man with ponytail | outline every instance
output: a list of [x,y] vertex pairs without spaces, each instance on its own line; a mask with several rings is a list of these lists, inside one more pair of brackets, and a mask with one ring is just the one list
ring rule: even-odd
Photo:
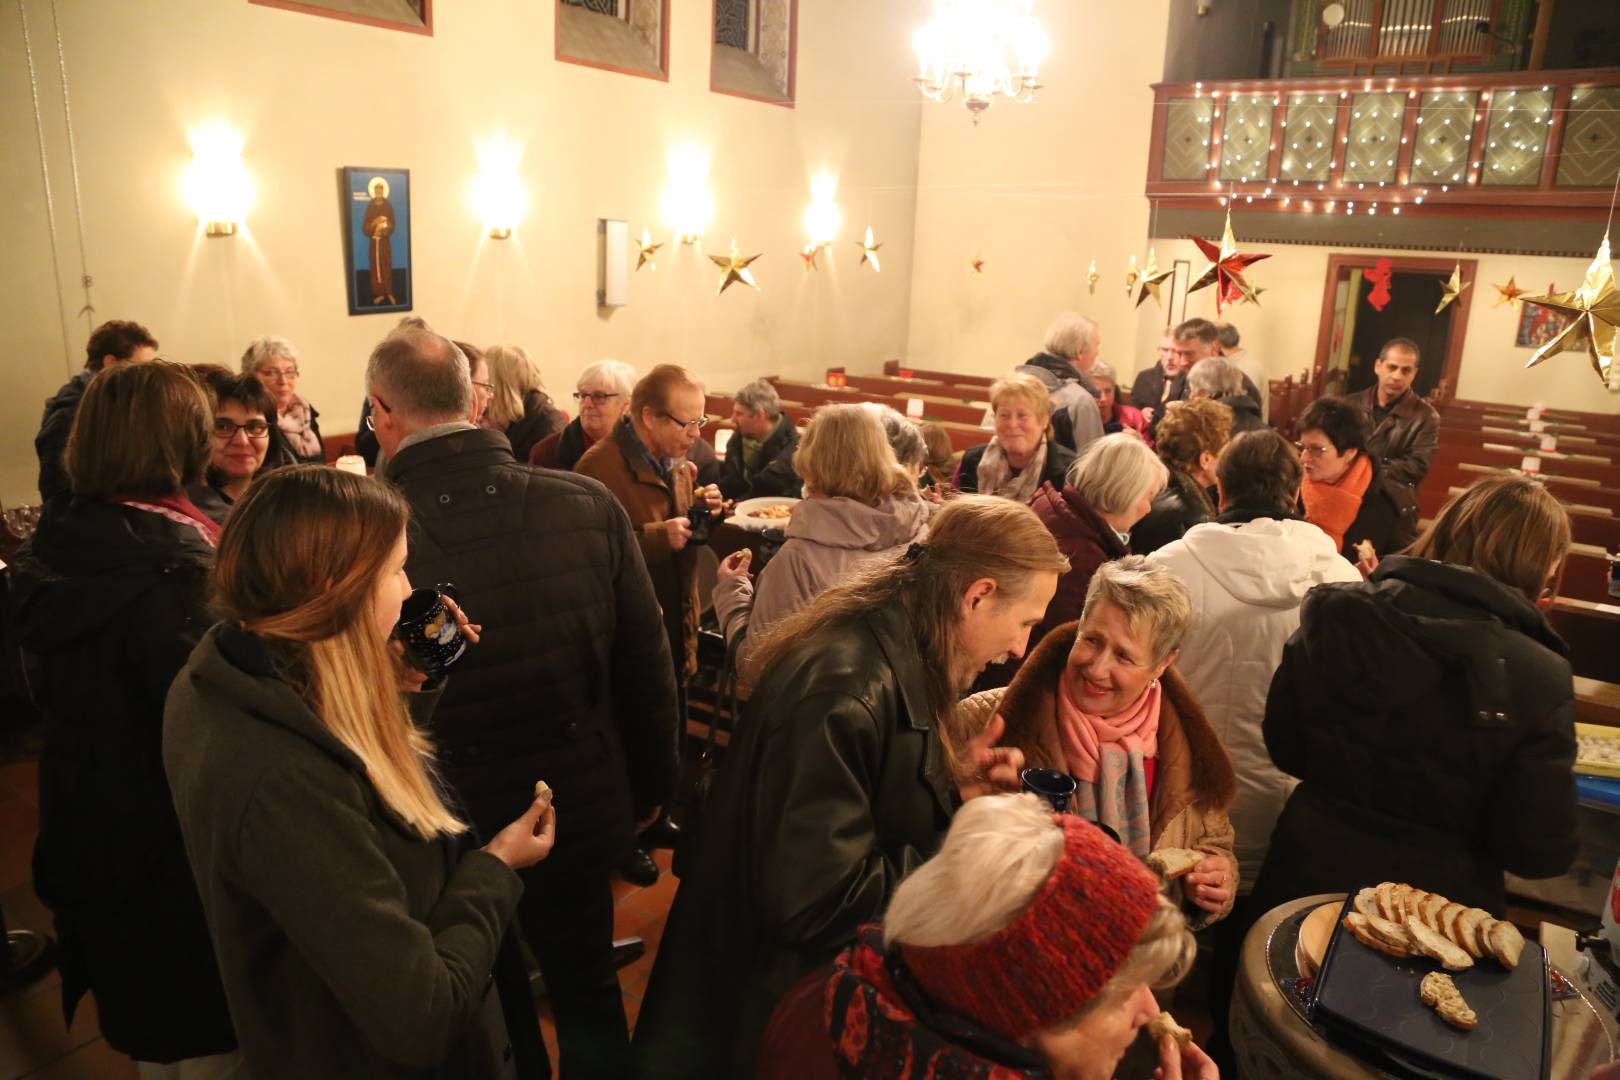
[[566,820],[554,856],[526,873],[518,919],[540,965],[557,1025],[562,1074],[619,1080],[627,1074],[628,1028],[613,958],[612,872],[631,849],[636,825],[656,815],[672,794],[675,780],[676,720],[674,674],[663,619],[637,540],[617,499],[595,479],[517,463],[505,435],[468,423],[472,388],[467,360],[457,345],[422,325],[399,328],[374,349],[367,371],[372,423],[388,462],[386,473],[412,508],[407,570],[418,584],[454,583],[462,605],[482,623],[484,640],[456,667],[434,716],[433,731],[443,774],[459,793],[477,830],[486,837],[524,810],[539,779],[551,784]]
[[756,1044],[773,1007],[786,988],[851,944],[860,925],[879,918],[900,880],[936,852],[955,811],[968,798],[1018,787],[1021,754],[995,746],[1000,734],[994,724],[971,742],[953,736],[949,719],[957,700],[989,662],[1022,654],[1067,565],[1051,535],[1027,506],[992,496],[964,496],[947,504],[932,521],[929,538],[834,588],[774,626],[748,662],[751,698],[687,844],[679,853],[682,877],[636,1029],[636,1059],[640,1077],[703,1078],[752,1075]]

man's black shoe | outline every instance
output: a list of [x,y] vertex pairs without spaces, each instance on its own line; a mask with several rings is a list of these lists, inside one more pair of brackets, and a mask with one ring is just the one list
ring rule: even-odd
[[618,868],[619,875],[630,884],[645,887],[655,884],[660,876],[660,871],[652,858],[639,847],[634,847]]
[[666,810],[655,822],[639,835],[637,843],[645,852],[661,848],[673,849],[682,837],[682,830],[675,824]]

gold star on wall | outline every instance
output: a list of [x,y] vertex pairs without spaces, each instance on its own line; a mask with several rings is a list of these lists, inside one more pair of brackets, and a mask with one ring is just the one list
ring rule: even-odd
[[1520,299],[1524,294],[1524,290],[1517,287],[1514,277],[1510,276],[1507,285],[1493,284],[1499,295],[1497,301],[1492,305],[1493,310],[1505,303],[1510,303],[1517,309],[1520,305]]
[[806,272],[819,269],[817,261],[817,257],[820,249],[815,243],[811,242],[806,244],[804,248],[800,253],[801,258],[804,262],[804,268]]
[[858,266],[870,264],[874,272],[881,272],[880,262],[877,253],[882,246],[881,242],[875,242],[873,229],[870,225],[866,228],[864,239],[856,242],[862,247],[862,256]]
[[1463,283],[1460,278],[1460,262],[1454,266],[1453,273],[1448,281],[1442,283],[1442,295],[1434,314],[1438,314],[1451,303],[1467,288],[1471,286],[1471,282]]
[[716,295],[722,294],[731,284],[740,282],[757,291],[759,288],[748,268],[760,255],[742,257],[733,237],[728,256],[708,255],[713,263],[725,271],[719,284]]
[[985,263],[981,253],[976,255],[969,263],[970,273],[973,277],[983,277],[983,270]]
[[1533,354],[1526,367],[1533,367],[1552,355],[1585,346],[1595,371],[1606,383],[1610,381],[1616,358],[1617,326],[1620,322],[1620,293],[1615,288],[1609,237],[1606,233],[1580,288],[1571,292],[1522,298],[1524,303],[1534,303],[1573,317],[1574,321],[1559,334]]
[[1126,292],[1128,298],[1131,294],[1140,276],[1137,264],[1136,256],[1132,254],[1129,260],[1129,264],[1126,273],[1125,278]]
[[653,260],[656,253],[664,244],[660,243],[653,243],[651,239],[650,230],[645,228],[638,242],[638,258],[635,270],[639,271],[644,265],[651,265],[656,272],[656,264]]
[[1174,276],[1174,270],[1158,271],[1155,250],[1150,248],[1147,265],[1141,280],[1141,288],[1135,306],[1140,307],[1150,294],[1161,308],[1163,303],[1160,291],[1162,284]]
[[1094,295],[1096,285],[1100,276],[1095,259],[1093,259],[1090,264],[1087,275],[1088,292]]

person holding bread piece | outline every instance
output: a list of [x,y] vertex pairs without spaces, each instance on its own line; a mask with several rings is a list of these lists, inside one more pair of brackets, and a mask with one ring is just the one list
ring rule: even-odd
[[1069,810],[1112,830],[1126,847],[1153,866],[1179,892],[1195,929],[1224,918],[1232,908],[1239,878],[1229,811],[1237,791],[1231,760],[1186,682],[1173,667],[1192,614],[1187,586],[1172,571],[1137,555],[1102,564],[1091,579],[1080,620],[1053,629],[1036,647],[1008,688],[977,693],[957,705],[958,740],[992,724],[1005,723],[1004,745],[1020,748],[1027,764],[1072,774],[1079,784]]
[[[411,585],[405,573],[407,502],[386,483],[321,466],[301,465],[278,471],[257,482],[235,508],[221,538],[212,583],[225,620],[206,632],[169,691],[163,726],[163,762],[210,931],[247,1073],[260,1080],[419,1077],[514,1080],[548,1074],[525,973],[511,925],[525,884],[516,872],[548,858],[556,836],[556,812],[544,790],[482,847],[436,774],[429,741],[413,717],[436,703],[388,640]],[[453,607],[464,635],[476,643],[480,628]],[[322,543],[288,543],[288,537],[322,537]]]
[[1499,473],[1481,480],[1449,502],[1405,555],[1385,557],[1365,584],[1320,584],[1303,600],[1300,627],[1288,643],[1269,692],[1262,732],[1273,762],[1301,781],[1283,809],[1255,887],[1253,906],[1259,913],[1299,896],[1356,889],[1383,881],[1410,882],[1458,904],[1504,915],[1504,870],[1529,879],[1557,876],[1569,868],[1576,850],[1572,673],[1564,645],[1537,608],[1552,593],[1570,544],[1570,523],[1564,507],[1535,479]]
[[1370,574],[1381,557],[1401,552],[1418,534],[1419,510],[1413,488],[1390,475],[1368,447],[1369,424],[1366,414],[1347,398],[1323,397],[1308,406],[1297,422],[1298,442],[1304,473],[1300,501],[1304,518],[1321,529],[1365,575]]

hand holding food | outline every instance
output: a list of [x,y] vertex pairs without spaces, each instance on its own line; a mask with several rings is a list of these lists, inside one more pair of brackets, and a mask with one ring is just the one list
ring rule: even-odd
[[535,798],[526,812],[499,832],[482,850],[498,858],[513,870],[524,869],[545,859],[551,852],[555,840],[556,818],[551,789],[543,780],[535,785]]

